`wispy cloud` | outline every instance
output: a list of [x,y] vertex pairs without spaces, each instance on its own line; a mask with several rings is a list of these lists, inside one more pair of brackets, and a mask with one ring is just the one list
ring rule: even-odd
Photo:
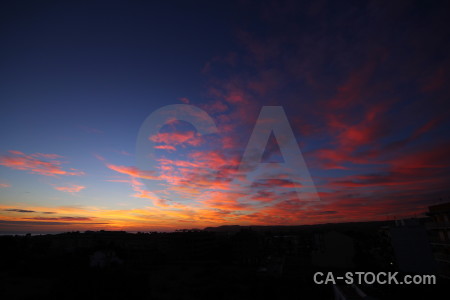
[[181,97],[177,99],[181,100],[180,101],[186,104],[189,104],[190,102],[191,101],[187,98],[185,97]]
[[84,131],[88,133],[95,134],[102,134],[105,133],[101,130],[96,128],[85,126],[80,126],[80,128]]
[[3,182],[0,182],[0,188],[6,188],[11,187],[11,184]]
[[139,169],[139,168],[131,166],[123,166],[111,164],[107,163],[106,166],[110,169],[120,173],[128,175],[132,177],[146,179],[155,180],[153,179],[158,179],[158,177],[155,172],[149,171],[144,171]]
[[76,217],[64,216],[62,217],[39,217],[23,218],[26,219],[30,220],[47,221],[91,221],[94,219],[90,217]]
[[202,143],[202,139],[198,134],[193,131],[187,131],[183,132],[167,132],[159,133],[148,138],[153,142],[160,143],[173,146],[182,145],[198,146]]
[[54,187],[55,189],[59,191],[71,193],[75,193],[79,192],[87,187],[79,185],[71,185],[69,186],[60,186]]
[[165,150],[174,151],[177,149],[174,146],[170,145],[158,145],[153,147],[156,149],[160,149]]
[[8,209],[4,209],[3,211],[11,212],[26,213],[38,213],[49,214],[53,214],[56,212],[43,211],[39,211],[24,209],[14,208],[10,208]]
[[65,170],[60,166],[64,163],[57,159],[62,157],[56,154],[48,154],[36,153],[28,155],[24,153],[19,151],[11,150],[9,155],[4,155],[0,156],[0,165],[8,167],[12,169],[28,171],[30,173],[42,175],[47,176],[70,175],[84,175],[84,172],[71,168],[69,170]]
[[[28,231],[29,229],[30,228],[26,226],[32,226],[37,229],[41,229],[43,228],[38,226],[57,226],[78,225],[105,225],[109,223],[94,222],[96,223],[90,222],[71,222],[49,221],[35,221],[13,220],[0,220],[0,223],[4,226],[8,226],[8,227],[12,226],[15,227],[19,226],[19,229],[24,229],[23,225]],[[80,227],[75,227],[78,228]]]
[[37,212],[32,210],[16,209],[5,209],[4,211],[14,212],[25,213],[30,213]]

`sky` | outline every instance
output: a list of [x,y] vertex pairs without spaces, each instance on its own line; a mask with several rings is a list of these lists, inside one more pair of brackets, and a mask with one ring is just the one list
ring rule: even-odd
[[450,200],[450,112],[448,80],[450,76],[450,7],[447,1],[77,1],[2,1],[0,9],[0,77],[0,233],[46,233],[82,230],[171,231],[178,229],[226,225],[294,225],[398,219],[424,215],[430,205]]

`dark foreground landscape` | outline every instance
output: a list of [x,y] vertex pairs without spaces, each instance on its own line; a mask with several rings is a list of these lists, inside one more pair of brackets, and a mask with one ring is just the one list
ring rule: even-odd
[[[224,226],[199,230],[183,230],[171,233],[132,233],[112,231],[86,232],[73,232],[50,235],[19,236],[7,235],[0,237],[1,264],[0,268],[1,298],[6,299],[335,299],[336,289],[348,299],[426,299],[447,291],[449,282],[433,255],[436,250],[433,246],[433,223],[431,218],[395,221],[333,224],[309,226],[258,226],[254,227]],[[437,285],[358,285],[358,289],[364,291],[365,297],[358,294],[353,286],[341,283],[321,285],[314,284],[313,276],[316,271],[340,273],[347,271],[398,271],[402,274],[437,274]]]

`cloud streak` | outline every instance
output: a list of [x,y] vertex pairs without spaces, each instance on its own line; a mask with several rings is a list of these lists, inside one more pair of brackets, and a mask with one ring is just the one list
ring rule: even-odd
[[86,188],[85,186],[77,185],[71,185],[69,186],[60,186],[54,187],[56,190],[69,193],[77,193]]
[[20,170],[28,171],[29,173],[42,175],[47,176],[57,176],[61,175],[68,176],[77,176],[84,175],[84,172],[76,170],[71,168],[67,170],[62,169],[61,165],[64,163],[57,159],[61,158],[61,156],[54,154],[48,154],[36,153],[28,155],[20,151],[10,150],[8,155],[4,155],[0,156],[0,165],[13,169]]

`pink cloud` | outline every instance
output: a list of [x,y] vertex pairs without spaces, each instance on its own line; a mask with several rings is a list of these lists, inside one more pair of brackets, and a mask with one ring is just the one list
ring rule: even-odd
[[0,156],[0,165],[8,167],[12,169],[30,171],[28,172],[47,176],[68,175],[84,175],[84,172],[73,169],[70,169],[70,171],[63,170],[61,167],[62,162],[56,159],[62,157],[55,154],[46,154],[38,153],[27,155],[22,152],[12,150],[8,152],[13,155],[6,155]]
[[119,151],[120,154],[127,156],[132,156],[132,154],[124,150]]
[[154,147],[156,149],[158,149],[171,151],[175,151],[177,149],[173,146],[169,145],[159,145]]
[[182,97],[177,99],[181,100],[180,101],[186,104],[189,104],[190,102],[190,100],[189,99],[185,97]]
[[48,154],[38,153],[34,153],[36,154],[31,154],[31,156],[35,157],[39,157],[47,159],[54,159],[63,158],[62,156],[55,154]]
[[6,188],[12,186],[8,183],[0,182],[0,188]]
[[190,207],[177,202],[174,202],[157,198],[159,199],[154,199],[153,203],[154,203],[155,206],[165,208],[185,209],[190,209]]
[[202,140],[199,135],[192,131],[188,131],[184,132],[171,132],[159,133],[153,136],[149,137],[150,140],[157,143],[161,143],[174,146],[187,144],[193,146],[197,146],[201,144]]

